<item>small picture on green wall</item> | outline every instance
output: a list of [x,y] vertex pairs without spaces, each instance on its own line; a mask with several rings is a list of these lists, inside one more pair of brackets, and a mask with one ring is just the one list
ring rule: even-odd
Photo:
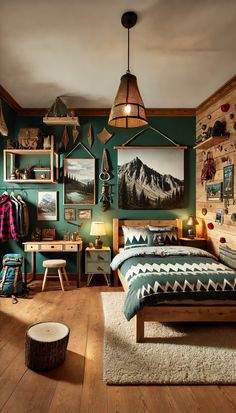
[[76,215],[75,208],[64,208],[64,220],[69,221],[75,221],[76,217]]
[[82,210],[78,210],[78,219],[91,219],[92,217],[92,210],[90,209],[84,209]]
[[57,200],[57,192],[55,191],[38,191],[37,196],[37,220],[40,221],[54,221],[58,219]]

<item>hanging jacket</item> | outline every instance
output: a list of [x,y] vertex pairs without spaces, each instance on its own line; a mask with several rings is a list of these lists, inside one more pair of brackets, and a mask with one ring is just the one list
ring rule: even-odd
[[17,198],[18,201],[21,202],[23,208],[22,212],[23,230],[23,236],[26,237],[28,236],[29,230],[29,212],[27,203],[22,199],[21,195],[18,195]]
[[17,240],[18,238],[14,212],[14,208],[12,203],[8,195],[4,193],[0,197],[0,240],[4,240],[11,239]]

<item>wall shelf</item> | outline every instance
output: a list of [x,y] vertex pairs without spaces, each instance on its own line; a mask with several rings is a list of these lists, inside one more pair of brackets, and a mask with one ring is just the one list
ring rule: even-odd
[[[54,139],[52,139],[51,144],[51,149],[3,149],[3,165],[4,181],[10,183],[16,183],[20,184],[31,183],[40,183],[44,184],[53,183],[57,183],[59,176],[59,170],[58,153],[54,149]],[[16,163],[20,161],[21,156],[27,157],[27,155],[31,157],[30,161],[34,169],[42,169],[42,171],[45,169],[49,172],[49,176],[41,179],[20,179],[16,178],[14,179],[10,179],[10,175],[13,174],[18,167],[16,169]],[[41,161],[41,156],[47,156],[47,168],[43,168],[41,166],[33,165],[34,159],[37,162]]]
[[228,134],[227,136],[213,136],[198,144],[194,146],[194,149],[207,149],[213,146],[218,145],[230,138],[229,137]]
[[79,124],[78,117],[59,117],[47,116],[43,118],[43,122],[48,125],[61,125],[70,126],[68,125],[75,126],[79,126]]

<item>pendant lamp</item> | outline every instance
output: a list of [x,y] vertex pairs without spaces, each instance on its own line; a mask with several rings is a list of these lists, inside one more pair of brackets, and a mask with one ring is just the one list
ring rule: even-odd
[[108,124],[115,127],[130,128],[138,127],[143,126],[147,124],[147,119],[144,104],[139,91],[136,76],[130,73],[129,60],[130,45],[130,41],[129,30],[136,24],[137,20],[137,14],[131,11],[123,14],[121,20],[123,26],[128,29],[128,67],[126,73],[121,77],[119,89],[118,90],[113,104],[110,113]]

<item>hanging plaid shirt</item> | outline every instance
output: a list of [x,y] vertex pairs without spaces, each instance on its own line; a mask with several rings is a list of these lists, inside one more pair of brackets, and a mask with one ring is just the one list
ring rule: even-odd
[[17,240],[18,239],[17,235],[15,219],[14,211],[12,203],[8,195],[4,194],[0,196],[0,240],[4,240],[11,239]]

